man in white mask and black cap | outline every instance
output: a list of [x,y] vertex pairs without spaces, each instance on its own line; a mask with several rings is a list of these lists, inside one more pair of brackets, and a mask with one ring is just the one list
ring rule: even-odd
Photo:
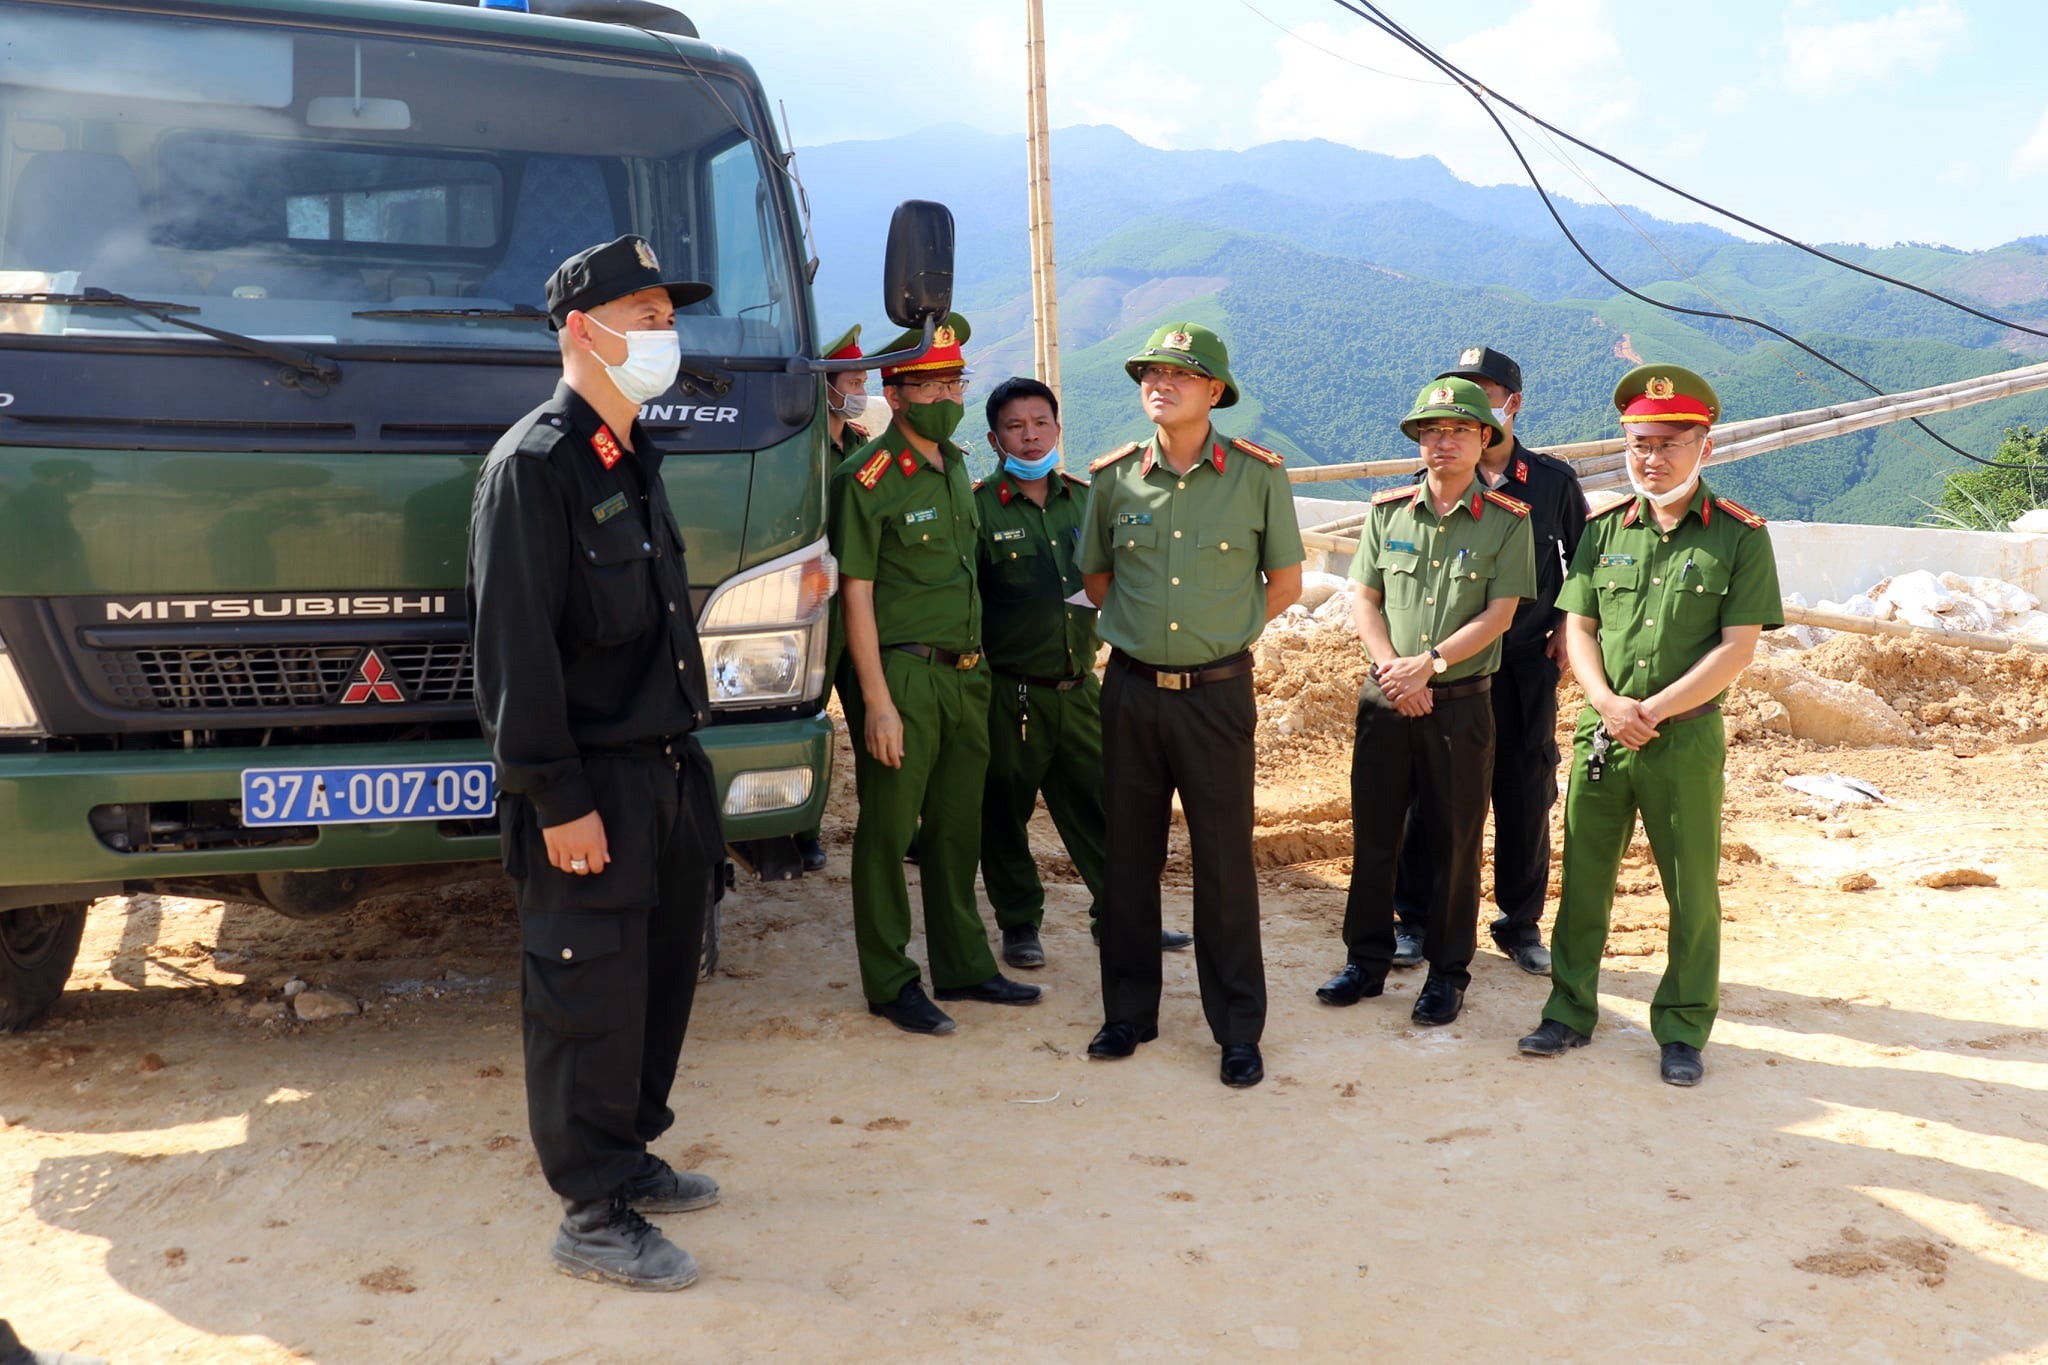
[[700,1209],[718,1200],[711,1178],[674,1170],[647,1149],[674,1121],[668,1100],[690,1011],[707,914],[722,886],[723,841],[709,764],[692,734],[709,719],[703,660],[693,620],[683,545],[660,475],[662,457],[637,419],[639,405],[669,389],[679,370],[675,310],[708,297],[708,285],[665,280],[650,244],[630,235],[569,257],[546,284],[550,320],[559,335],[564,377],[551,398],[512,427],[492,448],[473,497],[467,595],[480,719],[497,767],[505,867],[515,880],[522,933],[525,1073],[531,1131],[542,1171],[566,1208],[551,1254],[562,1272],[643,1289],[681,1289],[696,1279],[697,1263],[641,1215]]

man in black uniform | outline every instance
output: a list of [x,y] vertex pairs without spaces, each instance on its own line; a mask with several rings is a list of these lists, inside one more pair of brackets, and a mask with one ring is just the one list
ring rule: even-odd
[[[1546,897],[1550,857],[1550,811],[1557,798],[1557,691],[1564,659],[1563,615],[1555,603],[1566,569],[1584,531],[1587,503],[1575,472],[1565,462],[1523,446],[1513,432],[1524,399],[1521,372],[1515,360],[1489,347],[1471,347],[1461,353],[1457,366],[1436,377],[1468,379],[1484,391],[1509,439],[1484,452],[1476,477],[1483,487],[1529,504],[1535,543],[1536,597],[1522,602],[1503,641],[1502,657],[1491,688],[1496,751],[1491,790],[1494,825],[1494,900],[1500,912],[1490,929],[1497,946],[1527,973],[1548,976],[1551,956],[1541,941],[1539,925]],[[1409,967],[1424,961],[1427,913],[1434,870],[1441,865],[1434,834],[1410,813],[1399,860],[1395,899],[1397,913],[1395,967]]]
[[553,395],[496,442],[475,489],[467,586],[479,715],[497,765],[505,866],[516,882],[522,936],[524,1053],[530,1127],[542,1170],[567,1209],[551,1254],[564,1273],[646,1289],[681,1289],[696,1279],[697,1263],[640,1215],[703,1208],[719,1198],[709,1177],[675,1171],[647,1149],[674,1122],[668,1101],[691,1006],[706,915],[722,887],[723,841],[709,764],[691,734],[708,721],[704,668],[691,610],[683,543],[660,476],[661,455],[637,421],[638,406],[674,383],[678,360],[675,308],[707,297],[708,285],[665,281],[649,244],[631,235],[569,257],[546,284],[551,324],[558,329],[564,376]]

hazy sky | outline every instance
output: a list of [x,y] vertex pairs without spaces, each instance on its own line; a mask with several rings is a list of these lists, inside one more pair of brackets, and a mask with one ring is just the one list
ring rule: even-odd
[[[1653,6],[1621,0],[1472,0],[1457,9],[1421,0],[1379,0],[1396,21],[1487,85],[1541,116],[1696,193],[1794,235],[1829,241],[1932,241],[1976,249],[2048,230],[2048,83],[2038,76],[2048,43],[2048,3],[2032,0],[1724,0]],[[1506,144],[1472,101],[1387,37],[1325,0],[1046,0],[1051,124],[1109,123],[1161,148],[1218,148],[1316,136],[1395,156],[1434,155],[1467,181],[1526,183]],[[787,109],[798,145],[893,136],[948,121],[1022,135],[1024,0],[671,0],[692,15],[707,39],[748,56]],[[1529,124],[1508,120],[1547,185],[1584,202],[1607,196],[1677,219],[1706,216],[1610,165],[1574,151],[1575,170]]]

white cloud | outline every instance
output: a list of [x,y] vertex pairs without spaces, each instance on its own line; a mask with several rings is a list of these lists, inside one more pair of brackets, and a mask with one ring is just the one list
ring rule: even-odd
[[1932,0],[1872,20],[1809,24],[1788,23],[1784,30],[1784,67],[1780,77],[1786,86],[1814,94],[1882,80],[1904,69],[1927,70],[1935,66],[1947,50],[1968,31],[1968,19],[1952,0]]
[[[1280,72],[1260,90],[1254,122],[1261,140],[1320,137],[1399,156],[1435,155],[1462,177],[1481,184],[1521,178],[1521,172],[1496,129],[1471,97],[1425,63],[1370,27],[1312,22],[1295,30],[1303,41],[1279,39]],[[1442,49],[1450,61],[1483,82],[1500,82],[1504,94],[1562,126],[1588,138],[1627,123],[1636,114],[1638,86],[1627,71],[1606,0],[1533,0],[1502,24],[1467,36]],[[1330,53],[1375,71],[1346,70]]]
[[2048,170],[2048,111],[2044,111],[2028,138],[2015,152],[2009,165],[2009,174],[2015,178],[2034,176]]
[[1215,122],[1219,112],[1226,122],[1238,111],[1218,105],[1213,75],[1172,59],[1175,54],[1152,39],[1158,16],[1148,11],[1142,19],[1115,16],[1095,26],[1049,24],[1047,65],[1050,125],[1114,124],[1141,142],[1164,149],[1216,145],[1226,136]]
[[1714,91],[1709,102],[1709,113],[1724,117],[1746,111],[1752,104],[1751,94],[1746,90],[1735,85],[1722,85]]

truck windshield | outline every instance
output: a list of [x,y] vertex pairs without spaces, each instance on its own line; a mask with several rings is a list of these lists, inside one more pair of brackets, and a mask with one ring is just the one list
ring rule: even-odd
[[677,318],[686,351],[707,355],[785,356],[802,350],[803,308],[783,194],[748,85],[716,68],[640,51],[515,50],[419,36],[372,35],[0,1],[0,297],[0,344],[87,344],[122,337],[206,347],[220,343],[135,310],[20,301],[19,295],[77,296],[92,288],[181,307],[180,315],[229,331],[346,355],[351,348],[482,348],[553,352],[557,343],[539,313],[546,277],[570,253],[630,232],[651,242],[666,278],[704,280],[714,292]]

